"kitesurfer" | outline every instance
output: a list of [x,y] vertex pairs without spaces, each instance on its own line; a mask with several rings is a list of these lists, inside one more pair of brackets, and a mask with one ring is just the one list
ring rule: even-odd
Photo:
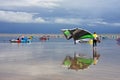
[[98,36],[95,31],[93,34],[93,47],[96,47],[97,45]]

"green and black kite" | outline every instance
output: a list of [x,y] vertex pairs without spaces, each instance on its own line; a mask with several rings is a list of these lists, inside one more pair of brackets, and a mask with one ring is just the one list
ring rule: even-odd
[[92,33],[91,33],[88,31],[83,29],[77,28],[73,29],[62,29],[62,31],[67,40],[71,39],[72,37],[74,41],[78,40],[87,39],[93,39],[93,37]]

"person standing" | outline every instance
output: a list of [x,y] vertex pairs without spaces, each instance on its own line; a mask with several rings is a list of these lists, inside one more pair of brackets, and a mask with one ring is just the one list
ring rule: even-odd
[[95,31],[93,34],[93,47],[96,47],[97,45],[98,36]]

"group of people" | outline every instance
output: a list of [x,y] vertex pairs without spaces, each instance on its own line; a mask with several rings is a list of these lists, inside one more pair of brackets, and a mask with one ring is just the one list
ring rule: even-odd
[[33,37],[33,36],[26,37],[23,35],[17,38],[17,42],[19,43],[23,42],[21,43],[27,43],[31,42],[31,41]]

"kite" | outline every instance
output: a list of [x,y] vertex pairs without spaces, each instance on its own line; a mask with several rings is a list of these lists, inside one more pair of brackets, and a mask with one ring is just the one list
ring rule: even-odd
[[82,40],[85,39],[83,40],[88,39],[93,39],[93,37],[92,33],[91,33],[88,31],[83,29],[77,28],[73,29],[62,29],[62,31],[67,40],[71,39],[72,37],[74,41],[81,40]]

